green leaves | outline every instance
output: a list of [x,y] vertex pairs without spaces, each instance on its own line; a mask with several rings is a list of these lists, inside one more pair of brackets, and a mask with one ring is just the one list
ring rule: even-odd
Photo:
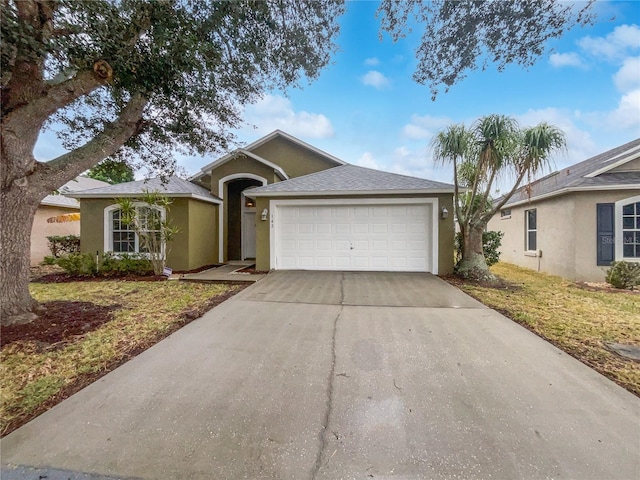
[[[171,162],[170,155],[177,148],[200,154],[225,150],[233,137],[228,131],[240,125],[243,105],[255,101],[270,89],[299,85],[303,78],[315,79],[337,49],[338,20],[344,9],[343,0],[317,0],[311,3],[288,0],[249,1],[180,0],[59,0],[55,2],[7,0],[2,11],[2,66],[3,94],[9,99],[21,87],[10,82],[21,61],[44,67],[28,81],[38,84],[55,79],[68,81],[92,70],[96,61],[106,62],[113,70],[113,76],[107,86],[94,85],[86,88],[81,99],[59,108],[55,121],[65,124],[65,147],[72,150],[84,144],[115,121],[133,96],[139,93],[149,100],[138,130],[125,144],[120,155],[130,158],[135,155],[159,164]],[[32,4],[47,9],[52,21],[42,22],[28,11]],[[46,97],[46,88],[34,88],[29,91],[41,91]]]
[[91,169],[87,173],[88,177],[114,184],[129,182],[134,180],[134,172],[132,167],[123,161],[118,161],[110,159],[106,159]]
[[465,78],[470,70],[485,69],[493,63],[500,72],[509,64],[514,63],[526,68],[534,64],[538,57],[546,51],[547,40],[559,37],[566,31],[577,25],[583,26],[593,22],[594,17],[591,13],[592,0],[576,4],[557,0],[480,1],[476,0],[432,0],[423,2],[414,0],[383,0],[378,11],[382,21],[382,30],[388,32],[394,40],[401,38],[417,24],[423,28],[421,40],[416,52],[418,64],[414,77],[415,81],[429,86],[434,100],[443,84],[446,92],[451,86]]

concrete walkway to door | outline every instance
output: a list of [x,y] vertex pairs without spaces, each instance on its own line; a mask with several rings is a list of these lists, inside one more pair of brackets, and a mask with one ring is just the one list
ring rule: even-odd
[[111,478],[175,479],[250,478],[323,479],[352,478],[522,478],[637,479],[640,472],[640,400],[634,396],[521,327],[429,274],[275,272],[2,440],[3,478],[60,478],[89,479],[89,472]]

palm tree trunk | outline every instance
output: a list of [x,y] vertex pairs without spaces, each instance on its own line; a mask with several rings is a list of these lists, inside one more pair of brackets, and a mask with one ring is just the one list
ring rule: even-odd
[[461,260],[457,267],[457,273],[464,277],[480,280],[492,280],[493,276],[490,272],[485,259],[483,251],[483,243],[482,238],[484,229],[482,225],[469,225],[463,232],[463,255]]

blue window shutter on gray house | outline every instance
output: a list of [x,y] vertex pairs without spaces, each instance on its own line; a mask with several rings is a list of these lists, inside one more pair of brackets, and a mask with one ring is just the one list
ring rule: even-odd
[[597,205],[597,266],[609,266],[615,260],[614,221],[615,203],[602,203]]

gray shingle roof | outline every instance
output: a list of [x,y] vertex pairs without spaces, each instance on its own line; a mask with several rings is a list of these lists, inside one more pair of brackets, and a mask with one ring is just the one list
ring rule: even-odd
[[221,203],[221,201],[208,190],[189,181],[173,176],[171,176],[163,183],[160,177],[139,181],[129,182],[113,185],[74,192],[66,193],[66,195],[75,198],[98,198],[141,195],[144,191],[156,191],[168,196],[189,197],[196,197],[206,201],[210,201],[214,203]]
[[640,138],[625,144],[551,174],[531,183],[529,194],[526,185],[518,189],[505,205],[504,207],[525,201],[533,200],[537,197],[558,194],[563,191],[589,187],[607,186],[620,185],[623,189],[624,185],[640,185],[640,172],[610,173],[605,172],[593,177],[587,176],[602,169],[638,155],[640,151]]
[[61,207],[62,208],[68,208],[79,209],[80,205],[78,201],[73,198],[69,198],[62,194],[53,194],[51,195],[47,195],[40,203],[40,205]]
[[52,206],[56,206],[64,208],[70,208],[79,209],[80,205],[78,201],[73,198],[69,198],[64,194],[71,192],[92,188],[108,186],[110,185],[106,182],[83,176],[79,176],[74,179],[66,183],[58,189],[59,194],[54,194],[48,195],[41,201],[41,205]]
[[99,188],[109,186],[110,184],[104,181],[99,180],[84,176],[79,176],[74,179],[68,182],[58,189],[60,193],[64,193],[78,191],[95,188]]
[[385,172],[348,164],[328,169],[315,173],[252,189],[245,192],[250,196],[268,196],[278,194],[325,194],[348,193],[398,193],[402,192],[429,193],[444,193],[453,192],[453,185],[419,178]]

